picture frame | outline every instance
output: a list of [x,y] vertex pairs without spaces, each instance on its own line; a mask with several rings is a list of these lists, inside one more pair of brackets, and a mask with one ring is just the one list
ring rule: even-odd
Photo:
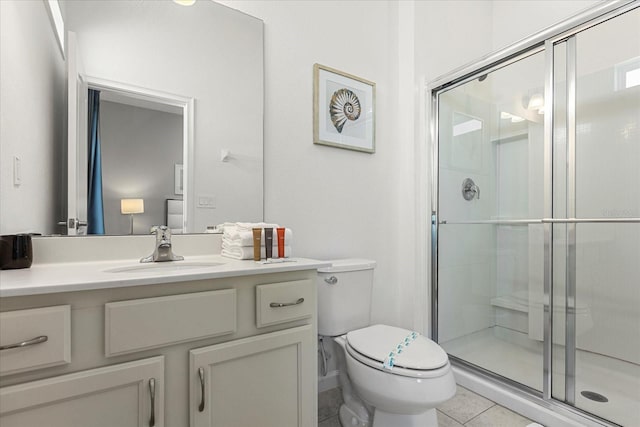
[[174,164],[174,194],[179,195],[183,195],[184,187],[184,181],[183,164]]
[[315,63],[314,68],[313,117],[314,129],[314,144],[322,145],[370,153],[375,153],[375,94],[376,84],[365,79],[325,66]]

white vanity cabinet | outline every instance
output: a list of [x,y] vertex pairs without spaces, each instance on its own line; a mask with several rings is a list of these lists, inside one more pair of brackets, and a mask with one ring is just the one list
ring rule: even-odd
[[246,426],[279,427],[311,426],[316,424],[316,332],[314,323],[316,303],[314,282],[308,279],[256,285],[255,317],[257,328],[299,320],[306,325],[253,336],[195,349],[189,351],[190,405],[191,427],[242,427]]
[[310,325],[298,327],[192,350],[190,354],[190,372],[191,384],[190,397],[191,427],[251,426],[272,427],[297,426],[312,426],[316,415],[312,403],[316,396],[313,379],[316,374],[310,353],[314,351],[312,329]]
[[0,425],[7,427],[46,426],[51,427],[87,426],[106,427],[160,427],[164,426],[164,358],[161,356],[133,362],[113,365],[7,387],[0,388]]
[[70,307],[70,356],[57,366],[47,365],[0,375],[0,426],[157,426],[304,427],[317,425],[316,342],[316,268],[309,269],[114,288],[9,297],[1,298],[0,311],[8,312],[46,309],[53,306]]

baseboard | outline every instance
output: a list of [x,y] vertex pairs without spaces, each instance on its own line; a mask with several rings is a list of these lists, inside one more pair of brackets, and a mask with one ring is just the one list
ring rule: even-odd
[[339,386],[339,370],[334,370],[329,372],[328,372],[326,376],[318,376],[318,393],[329,390],[335,388]]

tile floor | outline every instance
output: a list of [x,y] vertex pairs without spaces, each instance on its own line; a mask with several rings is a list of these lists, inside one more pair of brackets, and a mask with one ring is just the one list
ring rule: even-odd
[[[458,385],[456,396],[452,399],[437,408],[438,423],[440,427],[527,427],[532,421]],[[319,394],[318,409],[318,427],[341,427],[337,414],[342,401],[342,397],[339,389],[335,388]]]

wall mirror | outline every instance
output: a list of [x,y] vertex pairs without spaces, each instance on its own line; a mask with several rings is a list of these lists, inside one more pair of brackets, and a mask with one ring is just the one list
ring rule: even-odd
[[[104,215],[104,234],[148,234],[151,225],[168,223],[175,232],[198,233],[224,221],[261,221],[263,214],[263,21],[211,1],[200,0],[188,7],[169,1],[69,1],[59,0],[68,36],[66,53],[69,93],[69,139],[77,134],[76,159],[69,162],[68,218],[86,222],[95,193],[95,182],[88,178],[94,171],[91,160],[96,157],[91,147],[91,115],[96,114],[89,101],[89,89],[99,92],[100,151],[102,175],[102,204]],[[69,234],[86,234],[83,228],[69,227]]]

